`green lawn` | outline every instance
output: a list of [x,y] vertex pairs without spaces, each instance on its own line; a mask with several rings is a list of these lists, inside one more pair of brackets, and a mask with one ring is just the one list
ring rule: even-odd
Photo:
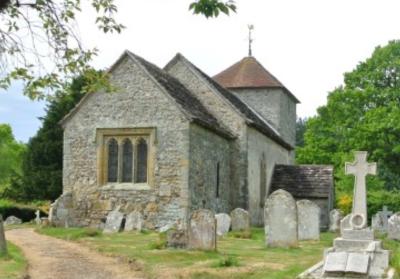
[[232,278],[236,279],[243,278],[257,278],[292,279],[307,268],[321,260],[324,248],[331,246],[335,234],[323,233],[320,241],[301,242],[299,248],[284,249],[280,248],[266,248],[264,244],[264,229],[252,228],[252,239],[237,238],[231,234],[227,237],[218,241],[218,252],[209,252],[166,249],[156,249],[162,247],[162,241],[159,234],[153,232],[139,233],[122,233],[110,235],[105,235],[86,229],[71,228],[67,229],[57,228],[41,228],[38,232],[63,239],[79,241],[86,244],[95,249],[106,254],[122,256],[136,268],[141,270],[150,278]]
[[0,279],[18,279],[22,278],[26,271],[27,263],[20,249],[16,246],[9,242],[8,243],[8,255],[0,257]]

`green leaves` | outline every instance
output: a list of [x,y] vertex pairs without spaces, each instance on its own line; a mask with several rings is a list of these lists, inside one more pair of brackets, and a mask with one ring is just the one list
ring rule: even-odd
[[192,10],[194,14],[201,14],[205,16],[207,18],[214,17],[218,17],[220,13],[221,12],[229,16],[230,12],[230,11],[235,12],[237,8],[234,1],[223,2],[218,0],[197,0],[197,1],[190,4],[189,9],[190,10]]

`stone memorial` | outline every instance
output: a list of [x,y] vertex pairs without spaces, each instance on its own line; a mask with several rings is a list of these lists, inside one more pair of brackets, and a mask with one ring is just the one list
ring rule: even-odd
[[394,213],[390,211],[389,212],[387,206],[384,206],[382,210],[383,211],[378,211],[371,219],[371,228],[382,233],[386,233],[388,229],[388,223],[389,217]]
[[298,234],[297,211],[296,201],[294,199],[291,194],[284,190],[280,189],[272,193],[267,199],[264,211],[265,223],[268,224],[266,231],[266,245],[272,247],[293,247],[298,245]]
[[228,214],[224,213],[220,213],[215,215],[217,226],[217,234],[218,236],[222,236],[226,235],[229,231],[231,224],[231,218]]
[[9,218],[8,216],[4,222],[4,224],[5,226],[10,225],[17,225],[22,224],[22,220],[14,216],[9,216]]
[[142,230],[143,224],[143,219],[142,214],[138,211],[134,211],[132,212],[126,216],[126,220],[125,224],[124,231],[136,231],[140,232]]
[[216,250],[216,221],[213,212],[209,210],[205,209],[199,209],[192,213],[189,221],[188,236],[188,249],[209,250]]
[[300,200],[296,202],[297,210],[298,234],[298,240],[319,240],[320,234],[320,217],[321,211],[319,206],[315,203],[309,200]]
[[73,212],[72,207],[73,209],[73,204],[72,193],[68,192],[66,192],[61,195],[51,206],[49,212],[49,222],[53,225],[59,227],[67,227],[74,224],[70,224],[72,219]]
[[35,216],[35,221],[36,225],[40,225],[41,223],[40,214],[40,210],[36,210],[35,214],[36,218]]
[[366,188],[366,176],[369,174],[375,175],[376,171],[376,163],[367,163],[367,152],[355,152],[356,159],[354,163],[347,163],[345,168],[346,174],[350,174],[355,176],[355,181],[352,213],[344,218],[341,223],[341,236],[335,239],[332,247],[327,249],[324,253],[324,260],[297,277],[299,278],[363,278],[376,279],[385,277],[389,266],[389,251],[382,249],[381,240],[374,240],[374,231],[367,227]]
[[329,231],[332,232],[339,232],[340,230],[340,223],[342,218],[342,214],[341,214],[340,210],[336,209],[334,209],[330,211],[329,218]]
[[397,212],[389,218],[388,225],[388,236],[387,236],[389,239],[400,240],[400,212]]
[[171,229],[166,232],[167,234],[167,247],[172,248],[176,248],[181,249],[186,248],[188,240],[187,239],[187,234],[185,230],[173,229]]
[[124,216],[124,214],[118,210],[120,209],[118,208],[115,210],[110,212],[107,217],[103,232],[106,233],[116,233],[120,231],[121,229],[122,224]]
[[230,213],[231,221],[231,227],[232,231],[249,231],[250,229],[250,217],[249,212],[241,208],[236,208]]

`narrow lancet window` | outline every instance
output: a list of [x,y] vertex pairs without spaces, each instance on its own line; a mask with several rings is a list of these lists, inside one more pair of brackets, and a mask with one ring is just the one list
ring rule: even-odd
[[136,183],[143,183],[147,182],[147,167],[148,147],[146,142],[144,139],[140,139],[137,145],[136,174]]
[[118,143],[113,137],[108,143],[108,164],[107,168],[108,172],[107,171],[108,182],[117,182],[118,180]]
[[216,174],[216,198],[219,198],[220,194],[220,164],[218,161],[217,165]]
[[266,167],[267,169],[266,163],[265,154],[263,153],[260,160],[260,207],[263,208],[264,206],[266,193],[267,181],[267,172]]
[[130,140],[131,139],[125,139],[123,143],[122,150],[123,148],[122,155],[122,182],[133,182],[133,146]]

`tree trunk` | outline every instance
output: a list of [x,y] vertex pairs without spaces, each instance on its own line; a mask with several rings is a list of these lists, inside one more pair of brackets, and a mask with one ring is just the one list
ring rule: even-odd
[[5,233],[3,221],[2,215],[0,215],[0,256],[3,255],[7,255],[7,245],[5,237]]

